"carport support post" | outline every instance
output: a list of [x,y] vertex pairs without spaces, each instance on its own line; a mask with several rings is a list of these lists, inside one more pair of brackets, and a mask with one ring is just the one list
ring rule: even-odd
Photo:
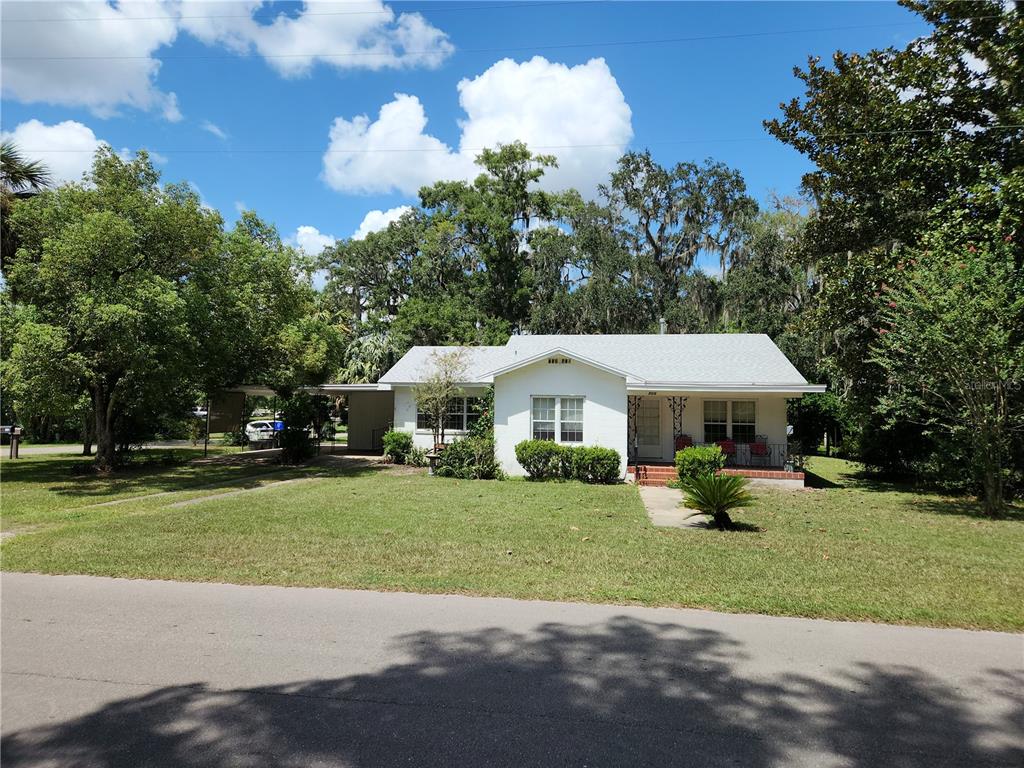
[[208,395],[206,402],[206,425],[204,439],[204,458],[206,458],[208,454],[209,437],[211,420],[210,417],[210,399]]

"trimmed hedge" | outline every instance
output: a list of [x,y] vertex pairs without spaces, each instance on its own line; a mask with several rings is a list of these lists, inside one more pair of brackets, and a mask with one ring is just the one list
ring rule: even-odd
[[502,479],[503,475],[495,459],[493,439],[487,436],[469,436],[447,445],[437,459],[435,471],[436,476],[466,479]]
[[396,464],[405,464],[408,457],[413,448],[413,437],[411,433],[395,430],[390,430],[383,435],[382,442],[383,450],[386,457],[390,457],[391,461]]
[[680,480],[684,481],[694,477],[700,477],[715,474],[725,466],[726,458],[717,444],[708,446],[692,446],[675,453],[675,464]]
[[517,460],[532,480],[563,479],[575,479],[587,483],[614,483],[621,479],[620,472],[621,456],[613,449],[596,446],[570,446],[560,445],[552,441],[534,440],[525,440],[516,445],[515,450]]
[[621,461],[619,453],[613,449],[598,446],[586,447],[581,446],[565,449],[570,457],[571,477],[586,483],[600,483],[604,484],[617,482],[620,478],[620,469]]
[[553,441],[535,440],[525,440],[515,445],[515,452],[517,460],[531,479],[542,480],[562,477],[561,461],[562,447]]

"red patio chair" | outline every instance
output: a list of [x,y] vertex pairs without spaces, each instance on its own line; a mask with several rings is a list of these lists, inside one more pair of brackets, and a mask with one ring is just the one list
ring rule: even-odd
[[682,434],[675,437],[675,450],[680,451],[688,447],[693,447],[693,442],[691,436],[686,434]]
[[720,448],[723,454],[729,457],[735,456],[736,450],[736,443],[732,440],[727,439],[718,441],[717,444]]

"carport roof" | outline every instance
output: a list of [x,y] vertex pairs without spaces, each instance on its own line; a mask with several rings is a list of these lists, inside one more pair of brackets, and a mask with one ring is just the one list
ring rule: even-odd
[[[315,386],[300,387],[301,391],[317,394],[347,393],[365,391],[376,391],[381,388],[376,383],[328,383]],[[273,397],[276,393],[270,388],[264,385],[252,384],[243,384],[224,391],[231,392],[241,392],[250,396],[258,396]]]

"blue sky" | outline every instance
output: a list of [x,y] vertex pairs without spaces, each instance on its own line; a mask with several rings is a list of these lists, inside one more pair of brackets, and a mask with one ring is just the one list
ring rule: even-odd
[[[29,150],[62,150],[44,156],[72,176],[97,140],[128,150],[146,147],[158,153],[165,180],[190,180],[229,223],[244,204],[314,251],[328,237],[351,237],[373,210],[362,231],[389,219],[385,212],[415,201],[414,188],[438,175],[467,175],[474,145],[519,136],[563,158],[562,181],[593,190],[623,148],[648,149],[664,164],[712,157],[741,170],[754,197],[795,193],[808,163],[795,152],[767,136],[760,122],[778,114],[778,104],[801,93],[791,69],[812,54],[827,59],[836,50],[859,51],[905,43],[927,29],[915,16],[892,3],[551,3],[468,0],[462,3],[279,3],[154,1],[113,7],[99,2],[3,3],[3,74],[2,129]],[[292,19],[273,35],[266,31],[280,13]],[[660,40],[691,37],[686,41],[617,45],[599,43]],[[347,55],[321,60],[309,55],[341,52]]]

